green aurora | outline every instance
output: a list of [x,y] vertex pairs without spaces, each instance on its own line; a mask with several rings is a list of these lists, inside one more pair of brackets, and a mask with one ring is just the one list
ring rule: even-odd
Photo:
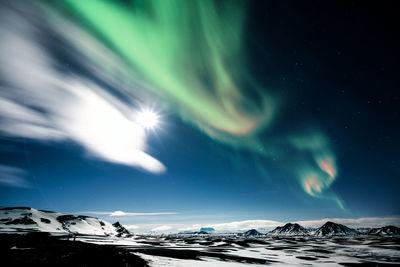
[[[100,0],[65,0],[58,3],[46,2],[60,11],[76,24],[81,29],[94,37],[122,60],[131,79],[145,86],[139,89],[134,86],[128,89],[136,93],[141,90],[149,92],[165,104],[183,120],[196,126],[212,138],[233,147],[245,147],[264,157],[279,157],[282,165],[287,166],[287,162],[291,162],[291,171],[305,193],[313,197],[331,199],[343,209],[343,203],[336,195],[328,190],[337,177],[337,168],[334,155],[325,135],[318,129],[305,134],[300,132],[277,138],[261,138],[260,133],[271,125],[271,121],[276,118],[277,109],[281,106],[280,99],[264,88],[259,88],[252,83],[253,79],[246,66],[246,45],[244,36],[246,8],[243,1],[177,0],[143,0],[127,2]],[[282,146],[289,147],[298,157],[294,158],[283,151]],[[106,72],[111,72],[105,60],[101,65]],[[93,61],[100,61],[92,57]]]
[[264,126],[271,120],[275,105],[271,98],[263,92],[257,91],[257,100],[246,95],[245,79],[250,75],[246,73],[245,56],[243,52],[242,35],[244,19],[244,8],[236,1],[225,4],[209,0],[203,1],[136,1],[131,4],[122,4],[115,1],[95,1],[65,0],[65,9],[73,12],[88,31],[97,36],[128,63],[135,75],[139,74],[141,79],[150,85],[149,87],[154,93],[174,106],[181,117],[194,123],[214,137],[224,134],[239,136],[251,135]]

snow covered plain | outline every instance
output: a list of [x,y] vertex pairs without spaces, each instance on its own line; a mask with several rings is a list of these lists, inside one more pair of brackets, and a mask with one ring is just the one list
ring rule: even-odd
[[[13,239],[22,239],[11,235],[27,234],[27,232],[50,232],[56,240],[46,239],[62,248],[67,244],[72,250],[85,244],[91,244],[100,248],[115,248],[119,253],[106,249],[104,253],[113,253],[117,255],[125,255],[123,259],[140,262],[137,257],[144,259],[148,266],[169,266],[173,267],[190,266],[207,267],[222,266],[231,267],[264,265],[275,266],[298,266],[302,265],[317,266],[387,266],[400,265],[400,235],[354,235],[353,230],[344,229],[349,235],[321,237],[317,235],[299,235],[293,236],[259,235],[247,237],[243,235],[229,234],[208,234],[132,235],[126,234],[120,235],[120,227],[92,217],[68,215],[54,212],[36,210],[29,208],[0,208],[0,242],[2,253],[21,253],[17,255],[34,254],[35,250],[47,252],[48,248],[40,246],[33,241],[33,245],[26,247],[16,243]],[[330,234],[344,227],[328,223],[318,229],[326,231]],[[295,225],[289,225],[279,228],[285,235],[289,232],[285,228],[304,230]],[[62,258],[71,255],[70,251],[58,251],[55,246],[54,251]],[[76,235],[76,242],[66,240],[71,240],[71,233]],[[92,251],[96,249],[92,247],[84,248]],[[132,264],[127,266],[143,266],[143,262],[141,265]],[[26,245],[26,240],[21,242]]]
[[130,238],[79,236],[76,240],[98,244],[111,244],[125,249],[146,260],[150,266],[169,266],[173,267],[190,266],[206,267],[217,266],[225,266],[230,267],[255,265],[284,266],[298,266],[302,265],[317,266],[391,266],[400,264],[400,237],[360,236],[347,236],[323,238],[313,237],[256,237],[251,238],[211,235],[194,236],[186,235],[152,236],[148,235],[137,235]]

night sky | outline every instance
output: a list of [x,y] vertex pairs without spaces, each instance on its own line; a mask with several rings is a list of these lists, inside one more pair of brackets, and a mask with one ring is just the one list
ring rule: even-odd
[[[112,222],[118,219],[128,225],[162,226],[166,230],[200,224],[226,223],[245,220],[270,220],[282,222],[336,218],[398,217],[400,198],[400,116],[398,10],[395,1],[92,1],[66,0],[55,4],[50,1],[1,1],[0,15],[0,206],[26,206],[69,213],[97,216]],[[124,211],[120,216],[109,216],[114,211]],[[149,116],[140,123],[143,113]],[[158,213],[137,215],[128,213]]]

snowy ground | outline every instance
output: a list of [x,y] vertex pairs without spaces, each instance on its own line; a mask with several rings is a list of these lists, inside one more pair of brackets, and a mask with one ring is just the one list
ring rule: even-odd
[[[114,255],[116,260],[140,262],[143,267],[143,258],[151,266],[169,266],[173,267],[186,266],[198,266],[202,267],[221,266],[229,267],[266,265],[273,266],[298,266],[302,265],[317,266],[381,266],[400,265],[400,236],[380,236],[366,235],[326,237],[304,236],[291,237],[277,236],[260,236],[247,238],[237,235],[198,234],[154,235],[140,235],[119,237],[118,227],[93,217],[71,215],[22,207],[18,208],[8,208],[2,207],[0,211],[0,253],[6,253],[12,261],[16,257],[25,257],[26,263],[34,262],[38,254],[43,255],[43,262],[51,259],[55,262],[72,257],[75,262],[83,260],[91,261],[91,257],[85,257],[87,251],[97,255],[97,251],[104,251],[106,259],[109,255]],[[41,232],[51,232],[51,237],[42,236]],[[66,242],[73,240],[74,234],[77,242]],[[27,240],[31,241],[31,245],[27,246]],[[52,258],[52,253],[58,256]]]
[[375,237],[367,236],[322,238],[300,237],[287,238],[271,237],[253,238],[245,239],[240,237],[232,238],[213,236],[206,237],[184,236],[165,236],[161,237],[149,236],[136,236],[132,238],[110,238],[87,236],[80,236],[79,240],[90,243],[115,245],[126,249],[146,260],[150,266],[169,266],[174,267],[189,266],[210,267],[219,266],[234,267],[254,265],[285,266],[298,266],[302,265],[317,266],[387,266],[400,264],[400,237]]
[[83,216],[75,216],[56,212],[33,209],[28,207],[10,208],[0,207],[0,232],[8,232],[12,231],[16,232],[23,231],[32,231],[58,233],[81,233],[93,235],[116,235],[118,234],[114,226],[107,222],[93,217]]

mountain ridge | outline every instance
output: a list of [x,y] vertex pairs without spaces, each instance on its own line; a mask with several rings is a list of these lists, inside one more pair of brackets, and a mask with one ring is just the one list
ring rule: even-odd
[[93,217],[81,215],[73,215],[50,211],[36,209],[27,207],[0,207],[0,231],[32,231],[41,232],[64,233],[110,236],[124,236],[131,235],[130,232],[117,222],[113,225],[100,219]]
[[283,226],[279,226],[277,227],[273,230],[267,233],[267,235],[276,236],[281,236],[279,235],[287,236],[291,236],[308,235],[310,231],[305,228],[302,226],[296,223],[287,223]]
[[325,223],[325,224],[318,228],[314,231],[312,233],[313,236],[321,237],[328,236],[338,236],[353,235],[357,235],[360,233],[356,230],[348,227],[344,225],[335,223],[330,221],[329,221]]

